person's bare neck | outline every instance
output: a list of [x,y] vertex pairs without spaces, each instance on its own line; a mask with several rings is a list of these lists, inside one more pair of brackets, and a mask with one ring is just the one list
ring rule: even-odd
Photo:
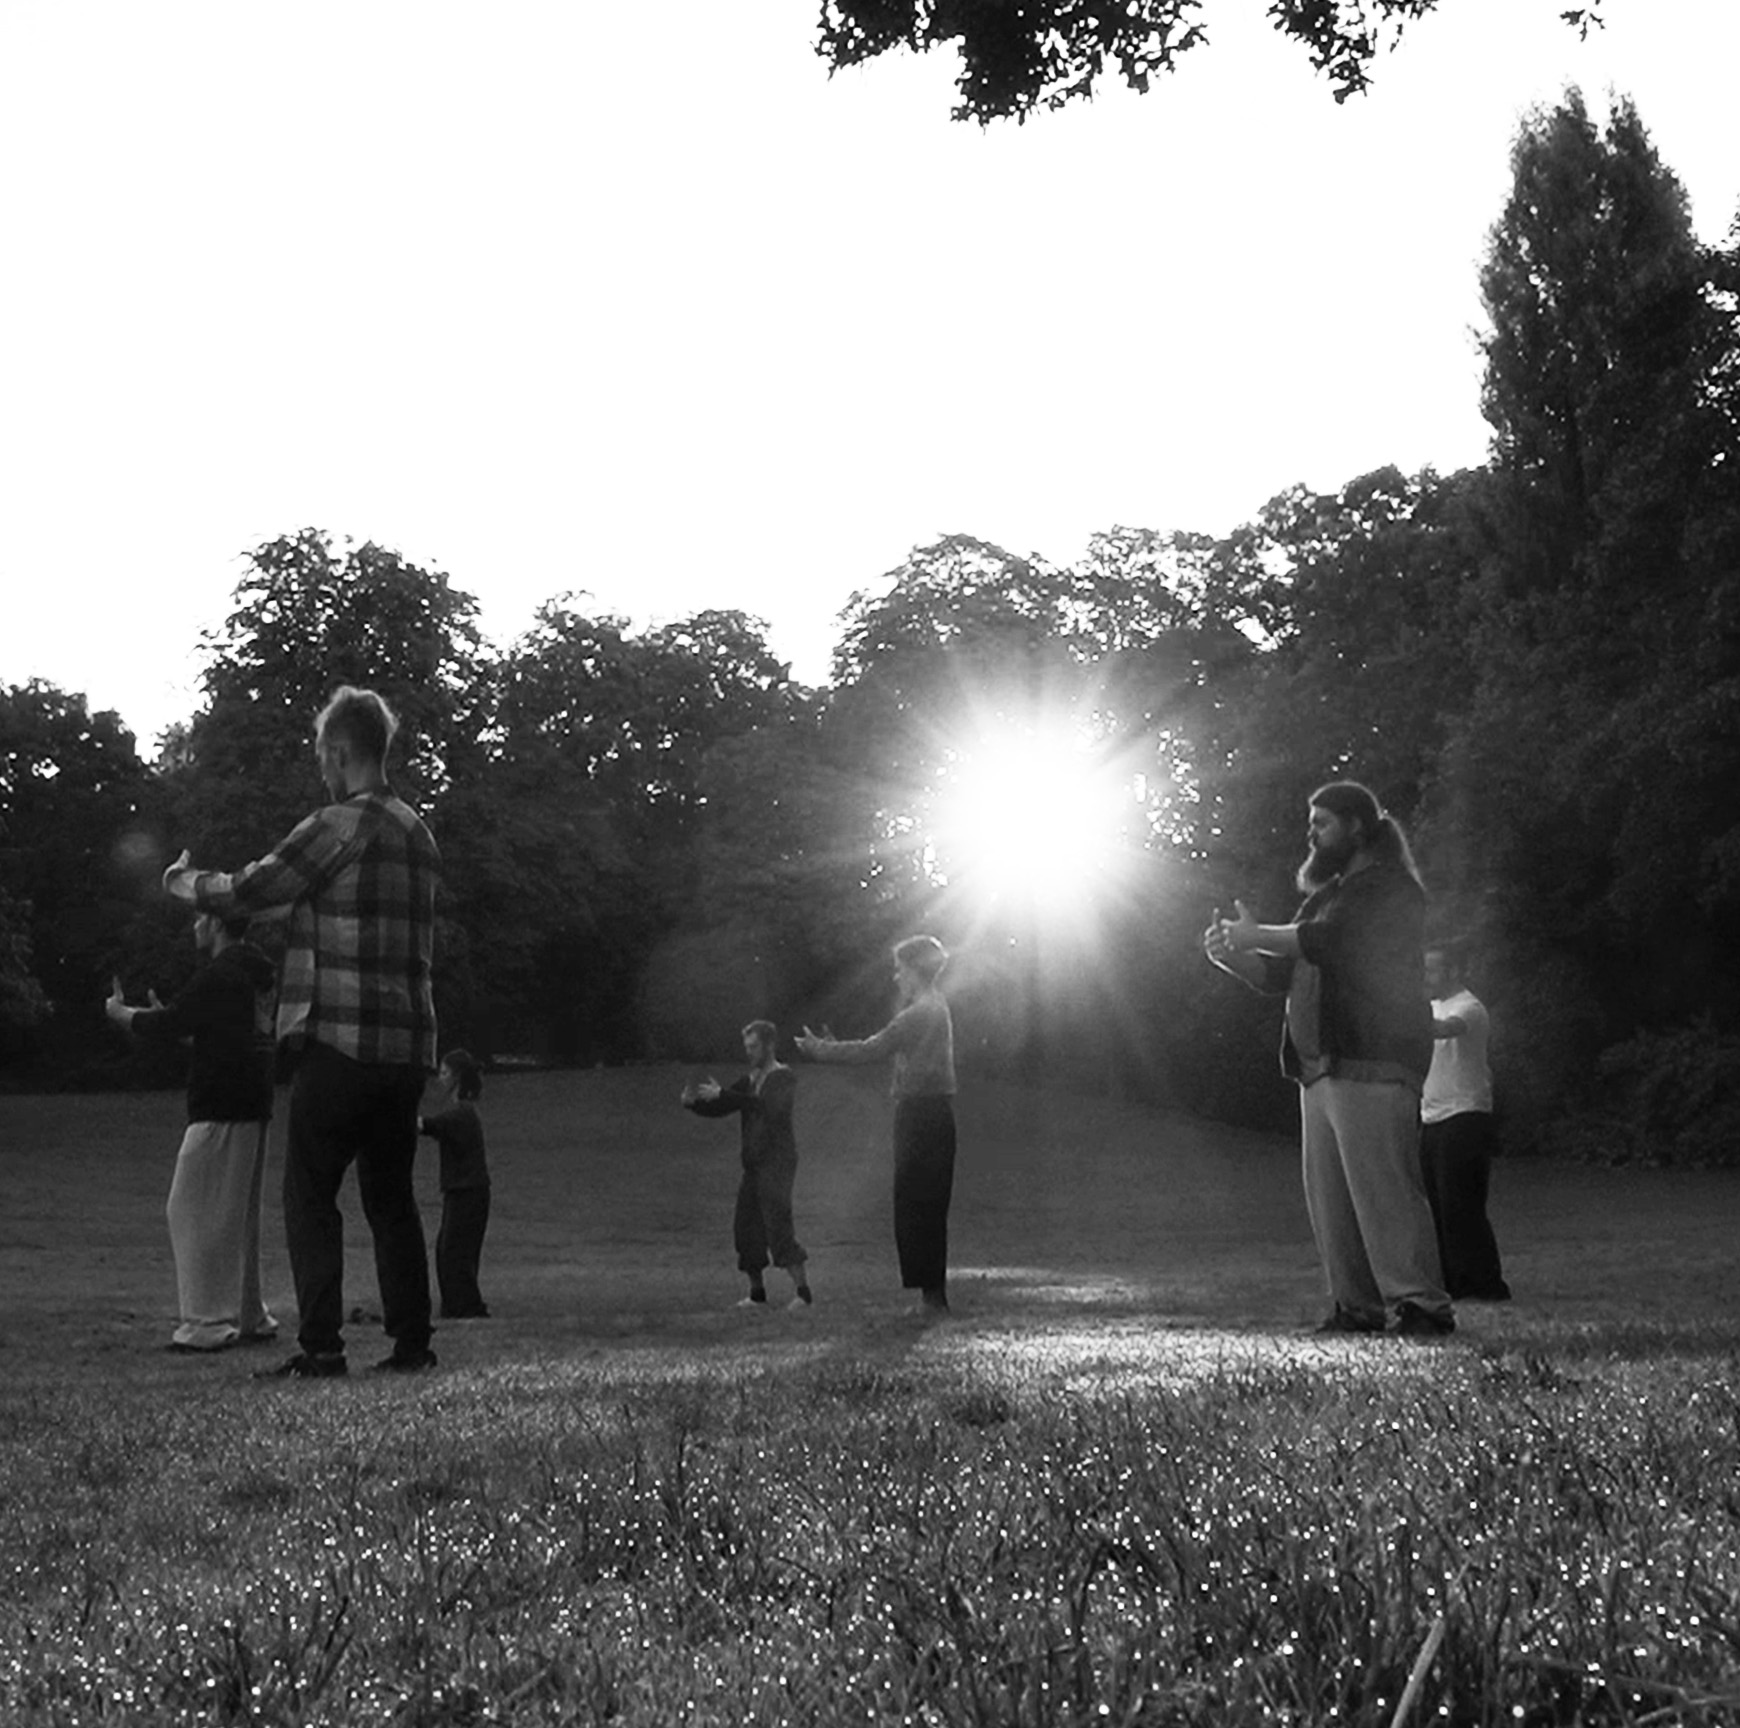
[[383,766],[376,764],[347,770],[344,777],[345,797],[385,791],[388,784]]

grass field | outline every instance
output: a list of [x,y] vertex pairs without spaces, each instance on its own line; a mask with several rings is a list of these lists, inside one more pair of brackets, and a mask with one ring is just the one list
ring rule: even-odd
[[[803,1073],[797,1206],[818,1303],[806,1314],[741,1312],[729,1236],[736,1126],[693,1120],[675,1104],[684,1073],[654,1068],[494,1079],[485,1098],[496,1198],[482,1281],[495,1317],[439,1329],[440,1370],[414,1380],[256,1385],[257,1354],[167,1355],[174,1289],[161,1210],[180,1124],[176,1097],[0,1098],[0,1366],[0,1721],[23,1722],[1203,1723],[1740,1723],[1740,1310],[1733,1289],[1739,1189],[1733,1177],[1505,1163],[1492,1207],[1517,1302],[1465,1309],[1448,1344],[1310,1338],[1322,1302],[1290,1144],[1128,1106],[1013,1089],[965,1093],[953,1236],[955,1318],[922,1329],[895,1286],[881,1077],[832,1069]],[[351,1187],[348,1303],[376,1306],[367,1241]],[[266,1233],[269,1298],[290,1318],[273,1170]],[[386,1342],[365,1326],[350,1341],[359,1366]],[[433,1227],[433,1158],[421,1173]]]

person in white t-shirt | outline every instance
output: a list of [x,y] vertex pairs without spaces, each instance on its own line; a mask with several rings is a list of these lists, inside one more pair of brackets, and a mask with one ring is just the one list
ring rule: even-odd
[[1487,1208],[1491,1164],[1496,1147],[1492,1081],[1488,1057],[1490,1025],[1487,1010],[1466,986],[1460,954],[1448,946],[1427,949],[1426,977],[1434,1021],[1434,1051],[1422,1095],[1421,1159],[1448,1292],[1455,1300],[1502,1301],[1510,1298]]

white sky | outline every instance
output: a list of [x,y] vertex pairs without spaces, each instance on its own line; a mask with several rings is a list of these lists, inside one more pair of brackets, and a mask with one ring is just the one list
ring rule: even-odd
[[142,742],[193,710],[197,634],[222,619],[246,549],[307,524],[395,548],[475,594],[496,642],[518,635],[541,600],[573,588],[640,627],[712,606],[757,613],[800,679],[822,681],[839,607],[924,541],[962,531],[1065,563],[1113,524],[1225,532],[1294,481],[1329,490],[1381,463],[1448,470],[1480,461],[1477,267],[1505,196],[1518,116],[1577,81],[1598,114],[1610,88],[1629,93],[1712,242],[1740,208],[1737,0],[1606,0],[1607,28],[1584,43],[1557,18],[1565,0],[1447,0],[1378,65],[1374,93],[1343,105],[1263,20],[1263,0],[1205,0],[1211,40],[1155,89],[985,130],[951,122],[953,56],[889,59],[830,82],[812,48],[815,1],[427,0],[0,0],[0,683],[40,676],[120,711]]

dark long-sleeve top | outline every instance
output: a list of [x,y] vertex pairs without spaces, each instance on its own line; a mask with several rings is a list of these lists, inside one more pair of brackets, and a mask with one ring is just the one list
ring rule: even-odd
[[685,1106],[701,1117],[720,1118],[734,1113],[740,1116],[741,1154],[743,1168],[756,1168],[783,1163],[795,1164],[797,1157],[794,1122],[796,1076],[791,1069],[778,1063],[764,1072],[758,1087],[755,1074],[743,1074],[713,1100],[694,1099]]
[[464,1100],[420,1118],[421,1133],[436,1140],[440,1156],[439,1187],[444,1192],[473,1188],[484,1188],[490,1185],[480,1111],[468,1100]]
[[1306,1085],[1323,1076],[1368,1081],[1398,1081],[1420,1089],[1430,1066],[1433,1044],[1432,1015],[1424,980],[1425,894],[1418,883],[1402,866],[1379,862],[1328,883],[1310,894],[1296,913],[1300,958],[1264,957],[1266,989],[1289,997],[1281,1051],[1283,1072]]
[[227,945],[164,1008],[137,1010],[131,1017],[132,1033],[157,1043],[192,1039],[186,1111],[190,1122],[240,1122],[269,1120],[273,1101],[273,1054],[269,1015],[275,973],[269,958],[251,942],[239,941]]

